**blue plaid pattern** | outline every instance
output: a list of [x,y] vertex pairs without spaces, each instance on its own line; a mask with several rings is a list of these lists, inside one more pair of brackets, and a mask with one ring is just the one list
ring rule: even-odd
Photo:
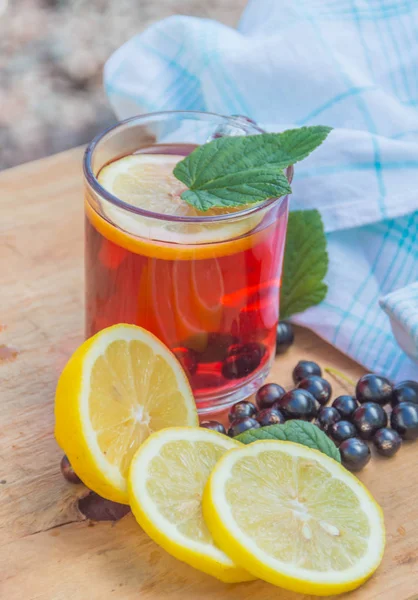
[[418,1],[411,0],[250,0],[237,29],[233,30],[214,21],[177,16],[157,23],[122,46],[109,60],[105,68],[105,87],[110,101],[119,119],[149,111],[185,109],[248,115],[271,131],[304,124],[329,124],[335,128],[325,144],[311,157],[296,167],[292,204],[294,209],[315,207],[321,211],[327,232],[330,263],[327,279],[329,292],[325,302],[295,317],[295,321],[309,327],[371,370],[387,374],[394,379],[417,378],[418,328],[418,218]]

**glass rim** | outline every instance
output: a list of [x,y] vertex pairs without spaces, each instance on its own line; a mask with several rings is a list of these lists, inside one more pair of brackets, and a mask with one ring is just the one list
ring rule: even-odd
[[[105,140],[107,136],[123,126],[133,122],[144,123],[175,115],[182,116],[186,119],[190,119],[194,117],[198,120],[204,120],[204,116],[215,117],[227,123],[238,124],[243,128],[260,133],[265,133],[256,123],[249,120],[245,121],[246,117],[239,115],[228,116],[210,112],[200,111],[158,111],[134,116],[120,121],[97,134],[88,145],[83,155],[83,171],[85,179],[92,189],[102,198],[119,208],[143,217],[167,222],[188,223],[210,223],[226,221],[242,218],[253,214],[274,204],[282,201],[286,197],[271,198],[239,211],[217,215],[203,216],[181,216],[158,213],[137,207],[122,200],[105,189],[99,182],[93,171],[92,162],[94,153],[101,142]],[[290,184],[293,178],[293,165],[286,168],[286,174]]]

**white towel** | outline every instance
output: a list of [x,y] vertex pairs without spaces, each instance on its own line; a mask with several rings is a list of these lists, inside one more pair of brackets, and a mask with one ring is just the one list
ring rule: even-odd
[[[209,20],[178,16],[163,20],[129,41],[110,58],[105,68],[105,85],[110,102],[119,118],[160,110],[197,110],[247,115],[271,131],[307,124],[332,125],[335,129],[320,149],[296,167],[291,205],[293,209],[318,207],[323,217],[327,233],[330,264],[327,280],[330,291],[322,304],[294,317],[295,322],[305,325],[368,368],[396,380],[418,377],[417,356],[418,298],[411,295],[409,286],[418,279],[418,1],[414,0],[254,0],[249,3],[237,30]],[[391,329],[390,319],[396,324],[400,319],[404,334],[399,339],[409,356],[399,347]],[[406,320],[399,316],[406,296],[411,307]],[[384,310],[379,306],[379,299],[385,295]]]

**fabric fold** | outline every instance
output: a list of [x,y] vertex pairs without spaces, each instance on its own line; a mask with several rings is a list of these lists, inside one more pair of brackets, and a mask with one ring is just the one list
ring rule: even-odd
[[[397,380],[418,375],[418,365],[399,347],[386,314],[378,304],[381,297],[385,311],[391,311],[390,294],[408,290],[418,279],[418,81],[416,69],[418,58],[418,3],[412,0],[401,3],[376,2],[369,0],[354,4],[343,0],[251,0],[236,30],[211,20],[180,16],[166,18],[130,40],[114,53],[106,65],[104,76],[108,99],[120,119],[140,113],[163,110],[194,110],[247,115],[269,131],[279,131],[288,127],[317,124],[331,125],[335,129],[321,148],[296,167],[291,208],[296,209],[317,208],[321,212],[327,233],[330,267],[327,277],[329,292],[325,302],[295,317],[295,321],[305,325],[368,368]],[[413,309],[402,326],[410,333],[418,322]],[[418,303],[418,299],[408,296],[412,307]]]

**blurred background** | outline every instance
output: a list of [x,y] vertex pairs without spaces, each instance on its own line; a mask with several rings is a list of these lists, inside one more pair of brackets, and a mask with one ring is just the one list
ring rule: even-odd
[[112,52],[132,36],[141,31],[153,22],[174,14],[182,14],[215,19],[232,26],[237,24],[247,0],[0,0],[0,170],[87,142],[99,131],[113,123],[115,119],[108,105],[102,86],[102,70],[105,62]]

